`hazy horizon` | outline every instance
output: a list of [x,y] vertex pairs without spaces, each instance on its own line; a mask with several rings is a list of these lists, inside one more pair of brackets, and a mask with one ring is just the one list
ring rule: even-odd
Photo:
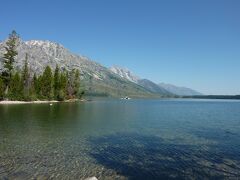
[[[108,67],[115,65],[127,68],[137,75],[143,78],[149,79],[157,83],[166,83],[191,88],[204,94],[229,95],[233,95],[240,94],[240,85],[239,81],[240,73],[239,69],[240,65],[240,26],[239,22],[240,12],[240,2],[236,0],[214,0],[208,1],[206,0],[195,2],[188,0],[179,1],[175,0],[171,1],[140,1],[133,0],[130,2],[126,0],[115,2],[109,0],[97,1],[51,1],[29,1],[31,0],[19,1],[14,0],[7,2],[2,2],[2,14],[0,21],[2,25],[0,33],[0,40],[6,39],[9,33],[14,29],[19,33],[23,40],[47,40],[59,42],[74,53],[84,55],[99,63]],[[14,13],[9,13],[9,6]]]

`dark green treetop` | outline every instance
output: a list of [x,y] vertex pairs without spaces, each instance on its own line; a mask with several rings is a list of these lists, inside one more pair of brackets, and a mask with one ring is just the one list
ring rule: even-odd
[[52,91],[53,87],[52,89],[53,85],[53,77],[51,68],[48,66],[47,66],[43,73],[42,78],[42,93],[43,97],[49,100],[53,99],[52,98],[53,93]]
[[5,93],[7,94],[10,81],[12,73],[13,73],[15,58],[18,54],[17,50],[16,49],[18,44],[19,37],[15,30],[11,32],[13,33],[10,34],[8,39],[6,43],[6,46],[4,47],[6,51],[4,55],[3,56],[3,60],[4,66],[3,64],[4,69],[2,73],[2,76],[5,82],[6,86],[6,91]]

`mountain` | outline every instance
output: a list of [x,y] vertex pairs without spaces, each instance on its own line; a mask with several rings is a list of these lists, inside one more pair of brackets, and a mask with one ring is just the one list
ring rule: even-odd
[[[20,39],[19,40],[17,49],[18,53],[15,64],[15,69],[19,70],[23,67],[26,54],[28,55],[28,58],[30,70],[33,73],[39,74],[43,72],[46,66],[49,65],[53,69],[58,65],[60,69],[69,71],[73,69],[79,69],[81,75],[81,79],[82,89],[86,91],[88,95],[121,97],[125,96],[136,97],[166,97],[173,96],[173,94],[182,95],[201,95],[197,92],[188,88],[177,87],[172,85],[164,84],[162,83],[159,85],[151,81],[146,79],[142,79],[135,75],[129,70],[126,68],[121,68],[117,66],[112,67],[108,69],[98,63],[93,61],[87,57],[79,55],[73,53],[67,49],[62,45],[58,43],[45,40],[36,40],[24,41]],[[4,47],[6,42],[5,40],[4,42],[0,42],[0,71],[2,71],[3,65],[1,58],[5,51]]]
[[180,87],[170,84],[161,83],[157,85],[159,85],[159,87],[163,88],[168,91],[174,94],[181,96],[191,96],[198,95],[202,95],[201,93],[196,91],[189,88],[184,87]]
[[152,93],[157,94],[164,96],[172,96],[175,95],[171,93],[163,88],[159,86],[155,83],[147,79],[142,79],[137,76],[129,70],[127,68],[123,68],[118,66],[114,66],[110,68],[109,68],[112,72],[116,74],[122,78],[128,80],[137,84],[141,86],[146,89]]
[[[48,65],[53,69],[58,65],[62,69],[70,70],[74,68],[80,70],[82,87],[87,93],[89,95],[106,96],[123,97],[121,96],[140,97],[154,97],[157,95],[143,87],[125,78],[120,77],[107,68],[95,62],[84,56],[77,55],[71,52],[62,45],[61,44],[49,41],[36,40],[26,41],[19,39],[18,45],[17,49],[18,53],[15,64],[15,68],[19,70],[23,67],[24,61],[26,54],[28,54],[28,59],[31,73],[39,74],[43,72],[44,68]],[[0,58],[2,57],[5,51],[4,47],[6,42],[5,40],[4,42],[0,42]],[[4,63],[0,63],[0,72],[2,69]]]
[[187,96],[198,95],[202,95],[202,94],[196,91],[189,88],[183,87],[179,87],[174,85],[168,84],[163,83],[157,84],[147,79],[142,79],[137,76],[129,70],[127,68],[123,68],[118,66],[114,66],[108,69],[112,70],[111,71],[124,79],[128,80],[137,84],[143,87],[149,91],[153,93],[170,97],[177,95],[178,96]]
[[151,92],[164,95],[169,96],[174,96],[175,94],[159,86],[155,83],[147,79],[139,79],[137,83],[143,87],[147,89]]
[[121,77],[135,83],[137,83],[140,78],[135,75],[129,70],[126,68],[122,68],[118,66],[114,66],[109,69],[114,73],[117,74]]

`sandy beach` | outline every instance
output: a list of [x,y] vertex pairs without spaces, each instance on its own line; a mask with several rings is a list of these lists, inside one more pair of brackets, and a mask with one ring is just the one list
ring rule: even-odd
[[34,104],[49,103],[56,103],[60,101],[0,101],[0,104]]
[[54,100],[50,101],[40,101],[42,100],[36,101],[10,101],[8,100],[0,101],[0,105],[3,104],[1,105],[8,104],[36,104],[51,103],[66,102],[76,102],[78,101],[83,102],[87,100],[84,99],[69,99],[71,100],[59,101]]

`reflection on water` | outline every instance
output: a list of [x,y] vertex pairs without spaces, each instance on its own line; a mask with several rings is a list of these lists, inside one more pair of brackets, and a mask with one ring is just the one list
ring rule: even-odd
[[42,179],[46,178],[61,179],[82,179],[93,176],[103,179],[181,179],[193,179],[218,178],[237,179],[240,175],[240,101],[211,101],[167,100],[138,100],[128,101],[108,100],[79,103],[62,103],[51,106],[47,104],[19,105],[0,105],[0,179],[24,179],[37,178]]

